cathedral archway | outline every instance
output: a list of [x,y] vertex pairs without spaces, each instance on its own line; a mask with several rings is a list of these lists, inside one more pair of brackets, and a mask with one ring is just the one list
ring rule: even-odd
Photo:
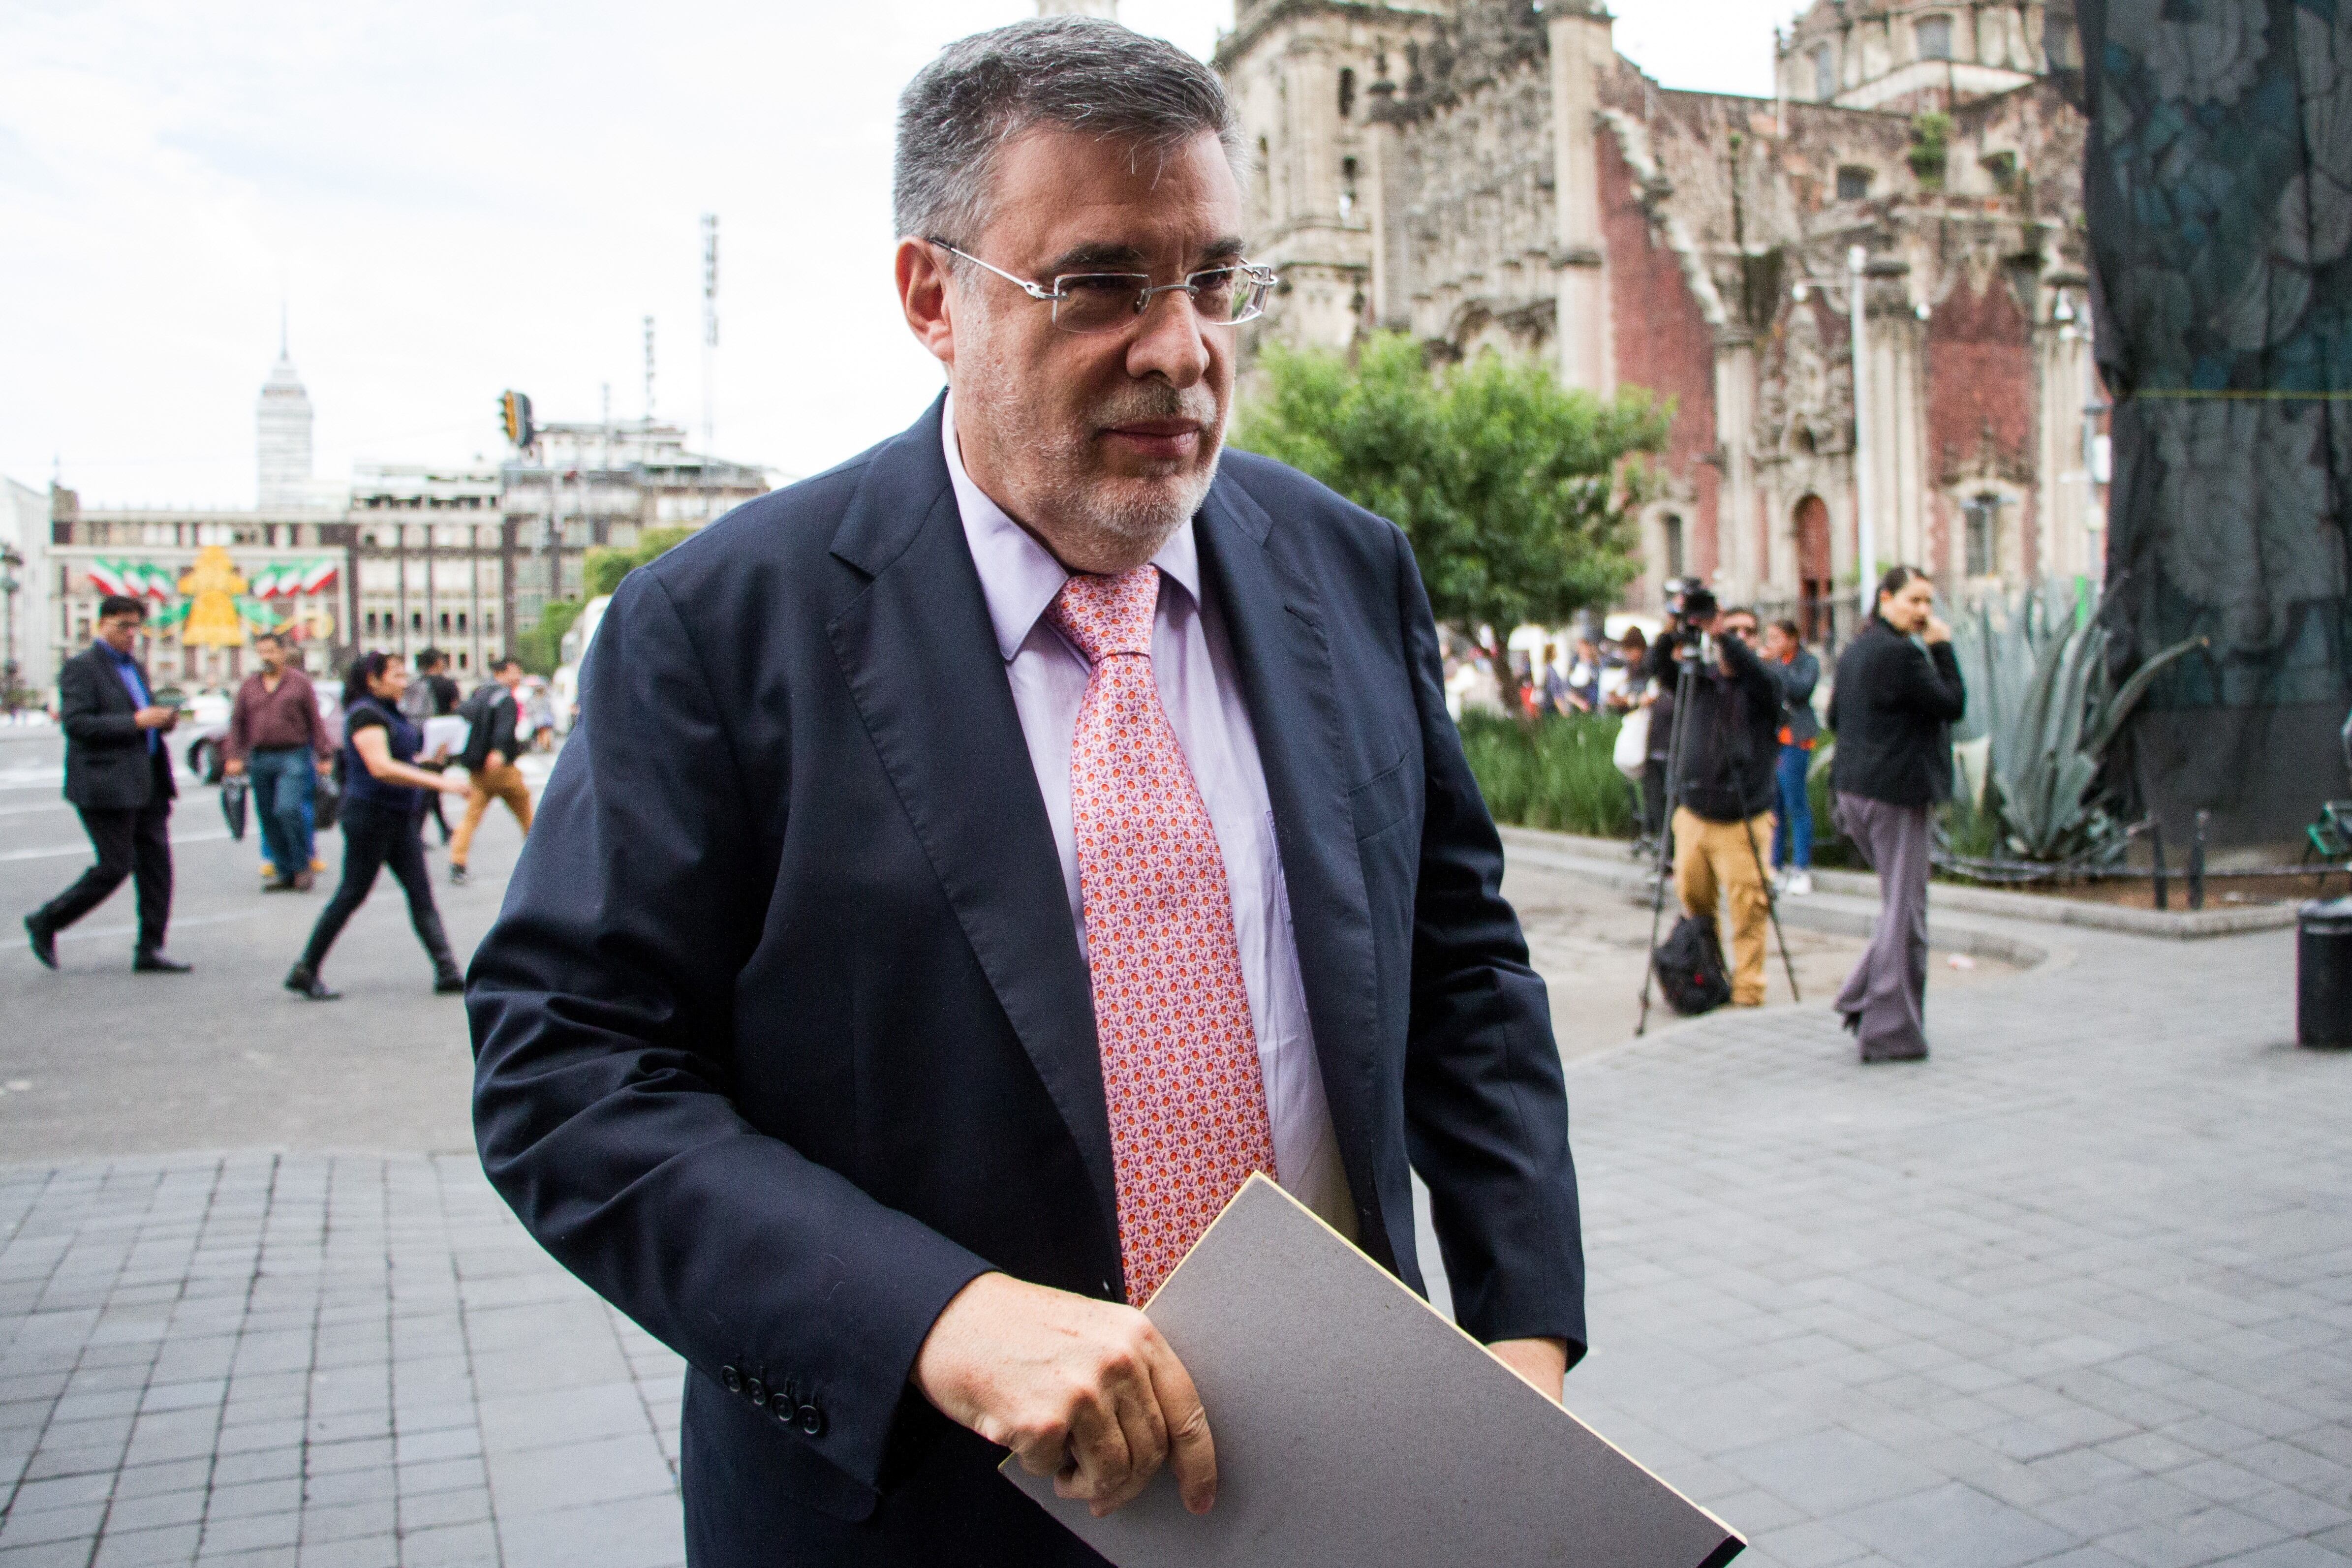
[[1807,494],[1797,502],[1793,516],[1801,622],[1807,642],[1821,641],[1830,633],[1834,593],[1830,522],[1827,506],[1818,495]]

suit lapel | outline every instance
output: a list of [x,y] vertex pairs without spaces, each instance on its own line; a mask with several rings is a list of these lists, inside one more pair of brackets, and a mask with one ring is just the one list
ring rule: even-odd
[[1266,780],[1312,1032],[1343,1165],[1360,1215],[1360,1243],[1379,1260],[1393,1267],[1370,1156],[1376,1121],[1377,970],[1368,897],[1354,835],[1332,659],[1311,579],[1285,558],[1284,542],[1267,514],[1229,479],[1215,484],[1197,525],[1205,576],[1218,600]]
[[989,983],[1025,1049],[1092,1176],[1109,1235],[1117,1236],[1112,1157],[1088,976],[1078,952],[1056,849],[948,477],[937,404],[917,425],[876,455],[835,534],[832,553],[873,581],[827,628],[836,657],[884,768]]

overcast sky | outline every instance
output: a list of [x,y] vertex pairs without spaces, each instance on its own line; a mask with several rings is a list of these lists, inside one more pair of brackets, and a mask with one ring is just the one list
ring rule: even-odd
[[[530,392],[541,419],[597,419],[604,383],[619,418],[645,412],[641,318],[656,317],[658,413],[700,430],[698,214],[720,217],[720,319],[716,447],[723,455],[798,474],[817,471],[907,423],[939,385],[939,371],[902,328],[888,283],[887,164],[896,91],[946,39],[1034,12],[1030,0],[857,0],[857,4],[466,0],[16,0],[0,9],[0,474],[39,486],[55,472],[91,502],[250,505],[254,491],[253,408],[288,304],[293,356],[316,407],[317,474],[341,480],[355,460],[451,461],[496,453],[495,397],[507,385]],[[1771,27],[1795,9],[1781,0],[1616,0],[1618,47],[1668,86],[1769,94]],[[1232,0],[1125,0],[1121,19],[1205,56],[1232,18]]]

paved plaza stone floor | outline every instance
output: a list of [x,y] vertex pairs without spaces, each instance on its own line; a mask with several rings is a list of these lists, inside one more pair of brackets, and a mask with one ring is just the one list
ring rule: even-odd
[[[2041,927],[2018,934],[2045,962],[1930,993],[1931,1061],[1864,1070],[1819,1003],[1681,1022],[1573,1059],[1568,1071],[1591,1273],[1592,1353],[1568,1385],[1575,1412],[1752,1538],[1748,1562],[1799,1568],[2100,1568],[2291,1567],[2352,1563],[2352,1060],[2292,1047],[2290,933],[2187,943]],[[238,1010],[236,1026],[182,1022],[160,1041],[139,1027],[154,994],[79,948],[58,977],[10,952],[0,969],[0,1568],[187,1563],[656,1567],[682,1560],[675,1485],[678,1362],[565,1275],[519,1231],[464,1146],[462,1019],[421,990],[389,889],[355,921],[382,938],[344,968],[363,1005],[335,1016],[269,994],[311,906],[233,886],[229,847],[196,839],[183,852],[184,905],[216,920],[181,939],[209,1009]],[[36,833],[0,821],[0,894],[23,908],[73,869],[69,857],[9,859],[72,831],[35,811]],[[1525,856],[1511,890],[1561,930],[1614,941],[1573,877]],[[495,826],[478,862],[488,883],[443,900],[462,941],[479,936],[515,844]],[[0,744],[0,810],[34,806],[39,751]],[[95,1069],[68,1055],[95,1017]],[[1573,945],[1546,939],[1539,961],[1570,963]]]

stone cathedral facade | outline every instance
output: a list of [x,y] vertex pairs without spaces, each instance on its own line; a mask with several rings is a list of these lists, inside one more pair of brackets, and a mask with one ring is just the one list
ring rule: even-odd
[[[1243,0],[1216,53],[1253,142],[1252,256],[1276,265],[1285,281],[1262,332],[1338,348],[1375,329],[1409,330],[1438,359],[1495,350],[1550,358],[1571,386],[1646,388],[1675,404],[1664,496],[1641,518],[1647,569],[1628,607],[1654,608],[1662,580],[1685,572],[1712,578],[1724,597],[1799,614],[1821,635],[1830,602],[1851,602],[1856,576],[1857,439],[1868,463],[1878,564],[1917,562],[1955,589],[2100,574],[2103,560],[2080,176],[2084,119],[2068,100],[2072,20],[2056,0],[1820,0],[1778,36],[1774,99],[1663,88],[1618,54],[1598,0]],[[1866,253],[1863,408],[1856,409],[1845,279],[1851,246]]]

